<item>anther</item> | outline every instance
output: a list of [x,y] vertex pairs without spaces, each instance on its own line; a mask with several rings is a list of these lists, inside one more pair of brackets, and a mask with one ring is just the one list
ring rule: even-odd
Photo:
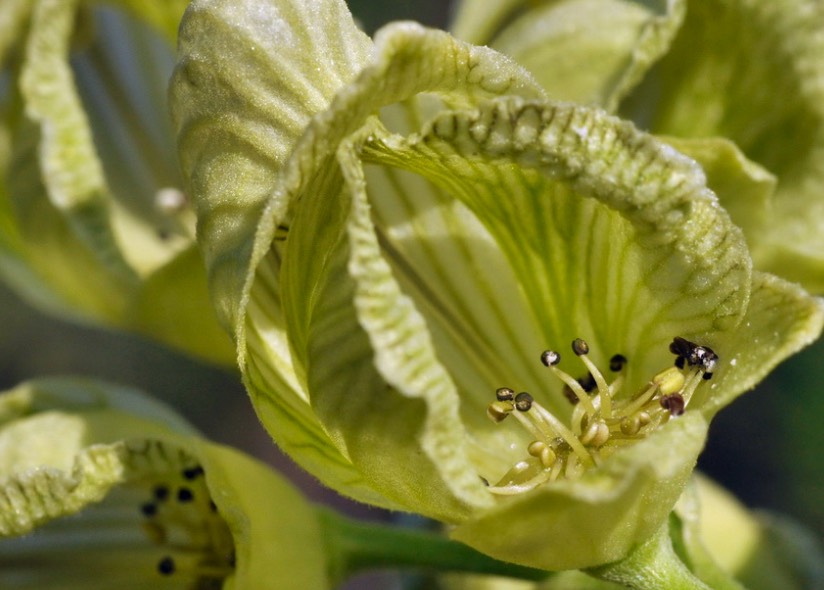
[[177,496],[177,500],[182,503],[190,502],[194,499],[194,495],[192,490],[186,487],[182,487],[178,489]]
[[575,354],[579,356],[585,355],[589,353],[589,347],[587,343],[583,339],[577,338],[572,342],[572,349]]
[[515,393],[511,388],[506,387],[502,387],[496,390],[496,397],[498,401],[513,401]]
[[531,409],[534,399],[529,393],[525,392],[520,392],[515,398],[515,408],[520,411],[523,412],[529,411]]
[[683,373],[673,366],[660,372],[653,377],[652,382],[659,387],[658,389],[662,395],[666,395],[675,393],[681,390],[685,383],[686,379]]
[[159,501],[164,501],[168,498],[169,494],[169,488],[163,485],[159,485],[153,488],[153,496]]
[[591,446],[597,448],[601,447],[609,440],[610,434],[609,428],[606,423],[601,420],[598,420],[591,423],[584,434],[580,437],[580,441],[585,445]]
[[487,405],[487,415],[494,423],[499,423],[506,419],[514,409],[513,403],[509,401],[497,401]]
[[202,466],[194,466],[196,467],[187,468],[182,471],[182,476],[186,479],[190,481],[195,479],[200,476],[204,474],[204,470]]
[[547,367],[556,365],[560,362],[561,358],[560,354],[554,351],[550,350],[545,350],[541,355],[541,362]]
[[597,389],[598,385],[592,373],[591,372],[584,376],[576,380],[587,393],[591,393]]
[[681,337],[675,337],[669,347],[670,352],[677,355],[676,364],[677,367],[683,369],[685,364],[699,367],[706,373],[712,373],[717,363],[719,357],[711,348],[691,342]]
[[530,455],[539,459],[544,468],[548,468],[552,467],[557,459],[557,455],[547,444],[542,441],[536,441],[531,442],[527,449],[527,450]]
[[158,562],[157,567],[158,572],[163,575],[171,575],[175,570],[175,565],[174,560],[168,556],[163,558]]
[[140,510],[143,515],[147,517],[151,517],[157,514],[158,506],[153,502],[147,502],[141,505]]
[[615,372],[620,372],[627,363],[626,357],[620,354],[616,354],[609,360],[609,365],[610,371]]
[[661,407],[668,411],[673,416],[679,416],[684,413],[686,404],[682,395],[678,393],[673,393],[662,397],[661,396],[660,403]]
[[569,385],[565,384],[562,390],[562,393],[565,397],[571,404],[575,405],[579,403],[579,399],[578,397]]

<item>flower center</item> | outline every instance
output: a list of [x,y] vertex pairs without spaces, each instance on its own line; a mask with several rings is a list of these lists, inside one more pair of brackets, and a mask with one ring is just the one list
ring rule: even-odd
[[586,377],[575,379],[558,367],[561,357],[559,353],[549,350],[542,352],[541,361],[564,385],[564,394],[575,407],[568,427],[526,392],[516,393],[509,387],[498,388],[495,400],[487,407],[487,414],[493,422],[500,423],[511,415],[526,429],[532,440],[525,449],[530,457],[517,463],[495,484],[488,487],[490,492],[501,495],[512,495],[528,491],[546,482],[564,478],[575,478],[597,465],[616,450],[646,437],[670,419],[684,413],[695,390],[704,380],[711,379],[719,357],[710,349],[676,336],[668,349],[677,356],[674,365],[656,374],[644,388],[629,399],[616,399],[624,380],[627,359],[618,353],[612,357],[608,366],[615,377],[609,382],[588,356],[589,346],[583,339],[572,341],[572,350],[582,360],[588,371]]
[[224,579],[234,571],[235,553],[231,533],[212,500],[205,482],[204,471],[200,465],[192,465],[181,470],[179,479],[165,481],[152,486],[151,499],[139,506],[143,517],[142,528],[152,542],[163,547],[164,552],[157,562],[157,572],[164,577],[178,576],[195,582],[188,587],[200,590],[221,588]]

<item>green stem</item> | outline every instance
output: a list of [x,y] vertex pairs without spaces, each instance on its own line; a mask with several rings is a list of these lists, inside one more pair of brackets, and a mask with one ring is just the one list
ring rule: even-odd
[[373,569],[415,569],[439,572],[460,572],[493,575],[533,581],[545,580],[552,573],[499,561],[478,552],[462,544],[430,531],[353,520],[323,507],[318,507],[319,518],[324,531],[330,565],[330,579],[338,583],[357,573]]
[[624,560],[584,571],[590,575],[599,579],[622,584],[635,590],[657,590],[664,588],[671,590],[713,590],[696,577],[679,558],[675,552],[670,538],[668,524],[665,523],[656,534],[635,549]]

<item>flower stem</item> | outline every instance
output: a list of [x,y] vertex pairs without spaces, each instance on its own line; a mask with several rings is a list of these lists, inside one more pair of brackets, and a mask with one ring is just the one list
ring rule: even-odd
[[664,588],[671,590],[713,590],[696,577],[680,559],[674,550],[669,533],[669,526],[665,523],[656,534],[635,549],[626,557],[618,562],[586,570],[587,574],[602,580],[619,583],[635,590],[657,590]]
[[358,521],[346,517],[323,507],[318,507],[319,518],[325,534],[329,564],[329,578],[336,584],[355,574],[368,570],[379,569],[413,569],[440,572],[461,572],[493,575],[533,581],[544,580],[553,573],[496,560],[435,532],[404,527]]

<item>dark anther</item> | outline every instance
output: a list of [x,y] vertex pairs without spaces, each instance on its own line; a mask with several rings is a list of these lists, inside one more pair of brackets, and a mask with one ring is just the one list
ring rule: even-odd
[[216,504],[210,499],[209,502],[209,507],[212,512],[217,512],[218,509]]
[[709,372],[705,372],[702,376],[703,379],[705,380],[709,380],[712,378],[713,374],[714,373]]
[[164,501],[168,498],[169,494],[169,488],[164,485],[159,485],[153,488],[153,495],[156,500],[160,501]]
[[582,339],[578,338],[572,341],[572,349],[575,354],[579,356],[583,355],[588,354],[589,350],[589,345]]
[[612,372],[620,372],[627,363],[628,361],[626,357],[620,354],[615,354],[610,360],[609,367]]
[[565,384],[562,390],[563,394],[570,403],[574,405],[578,404],[580,400],[579,399],[570,386]]
[[182,476],[186,479],[190,481],[195,479],[200,476],[204,474],[204,470],[203,467],[198,465],[194,467],[184,469],[182,472]]
[[681,394],[677,393],[674,393],[661,397],[660,402],[661,407],[668,411],[673,416],[679,416],[683,414],[685,410],[685,401]]
[[147,517],[153,517],[157,512],[157,505],[153,502],[148,502],[141,505],[140,510],[143,515]]
[[572,449],[568,442],[560,437],[556,437],[551,443],[551,448],[557,453],[561,454],[565,454],[569,453]]
[[175,565],[174,560],[168,556],[163,558],[158,562],[157,566],[158,572],[164,575],[171,575],[175,570]]
[[681,337],[675,337],[669,346],[670,352],[680,357],[688,358],[696,346],[697,345]]
[[712,349],[706,346],[696,344],[679,337],[675,337],[669,348],[672,353],[677,355],[676,364],[679,368],[683,368],[685,363],[691,366],[695,366],[699,367],[706,373],[712,373],[717,363],[719,357]]
[[517,410],[524,412],[530,410],[533,402],[533,397],[529,393],[525,392],[520,392],[515,398],[515,406]]
[[498,401],[510,401],[514,399],[515,394],[513,390],[507,387],[502,387],[496,390],[496,397]]
[[481,480],[481,481],[485,487],[489,487],[489,485],[490,485],[488,480],[482,476],[479,476]]
[[597,383],[593,377],[592,373],[588,373],[585,377],[578,378],[577,381],[586,392],[589,393],[593,392],[597,387]]
[[560,354],[554,351],[546,350],[541,355],[541,360],[544,365],[548,367],[556,365],[560,362],[561,358]]
[[193,501],[194,497],[192,490],[186,487],[182,487],[178,489],[177,496],[177,500],[182,503]]

